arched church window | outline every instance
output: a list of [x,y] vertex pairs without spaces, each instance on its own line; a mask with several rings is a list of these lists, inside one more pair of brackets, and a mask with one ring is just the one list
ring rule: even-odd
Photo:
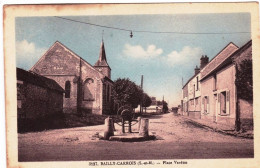
[[83,95],[84,99],[84,100],[89,101],[94,101],[95,90],[94,81],[92,78],[89,78],[85,80],[83,89],[84,89]]
[[66,81],[65,86],[65,98],[70,98],[71,86],[70,81]]

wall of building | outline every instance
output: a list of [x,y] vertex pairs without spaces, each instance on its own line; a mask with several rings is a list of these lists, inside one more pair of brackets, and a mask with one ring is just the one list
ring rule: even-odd
[[20,87],[20,91],[19,91],[23,98],[22,98],[20,108],[18,108],[18,118],[21,110],[24,114],[22,118],[33,119],[41,118],[53,115],[62,113],[63,95],[62,93],[52,90],[47,89],[39,86],[28,83],[23,83]]
[[[102,87],[104,81],[102,81],[102,79],[104,76],[98,72],[97,71],[96,69],[92,67],[88,64],[86,62],[82,62],[81,73],[83,84],[82,89],[83,87],[82,94],[82,103],[81,107],[86,111],[95,114],[99,114],[101,115],[103,110],[102,103],[103,90]],[[93,96],[93,100],[88,100],[84,99],[84,92],[85,94],[84,87],[85,89],[84,84],[88,79],[92,79],[93,81],[93,87],[90,87],[88,88],[90,92],[91,92]]]
[[188,95],[188,85],[187,85],[185,86],[184,86],[182,90],[183,96],[183,108],[182,106],[183,111],[183,115],[188,116],[188,102],[189,104]]
[[[209,121],[218,123],[221,127],[221,125],[227,129],[234,129],[235,124],[236,106],[235,101],[236,103],[235,82],[235,68],[233,64],[230,65],[217,72],[215,77],[214,78],[214,74],[210,76],[206,79],[201,82],[202,91],[201,92],[202,101],[201,108],[201,118]],[[226,97],[226,101],[225,102],[226,108],[225,113],[221,112],[221,108],[222,104],[220,100],[221,93],[225,93]],[[215,82],[216,84],[216,89],[215,86]]]
[[207,120],[213,122],[215,120],[214,117],[214,109],[215,111],[214,105],[215,101],[214,103],[213,86],[214,79],[212,76],[206,79],[201,82],[201,119]]
[[48,90],[47,95],[48,93],[48,100],[47,104],[49,112],[49,114],[53,115],[57,113],[62,113],[63,111],[63,94],[56,91],[54,91]]
[[[235,66],[232,64],[227,67],[223,69],[217,73],[217,93],[219,94],[224,91],[228,94],[226,98],[230,100],[227,100],[227,114],[223,114],[220,109],[220,107],[218,107],[217,120],[216,118],[217,123],[228,126],[230,126],[230,129],[235,129],[236,109],[236,101],[235,82]],[[218,101],[218,106],[220,106],[219,103]]]
[[200,106],[201,100],[201,88],[199,80],[200,80],[200,73],[196,74],[198,75],[193,76],[183,89],[183,96],[185,96],[183,99],[184,105],[183,103],[184,110],[184,114],[193,118],[200,118],[201,110],[201,104]]
[[46,114],[48,106],[47,105],[47,100],[48,102],[47,95],[47,90],[44,88],[34,85],[26,83],[23,84],[24,90],[24,99],[22,102],[22,108],[25,114],[26,118],[34,119],[44,117]]
[[66,81],[69,81],[71,85],[71,87],[70,98],[65,98],[65,93],[63,96],[63,112],[66,113],[76,113],[77,105],[77,84],[74,80],[76,76],[72,75],[44,75],[47,77],[54,80],[65,90],[65,85]]
[[239,98],[239,102],[240,118],[240,124],[241,124],[240,126],[242,130],[253,130],[253,105],[252,107],[253,102],[252,101],[248,101],[240,99]]

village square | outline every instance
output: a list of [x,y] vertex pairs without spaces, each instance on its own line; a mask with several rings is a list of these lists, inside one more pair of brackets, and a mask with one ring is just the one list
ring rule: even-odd
[[[17,58],[16,78],[17,86],[17,121],[18,143],[18,158],[19,162],[42,161],[94,161],[89,164],[96,165],[95,160],[140,160],[163,159],[205,159],[228,158],[254,158],[254,143],[252,57],[252,41],[250,37],[250,26],[247,26],[249,16],[245,14],[231,15],[198,15],[190,18],[199,21],[190,23],[199,27],[199,23],[208,25],[203,21],[210,18],[229,26],[223,26],[222,32],[217,29],[203,29],[199,31],[191,26],[189,30],[191,39],[179,35],[165,36],[165,34],[173,34],[160,26],[149,29],[149,25],[148,16],[137,16],[128,18],[116,16],[106,17],[96,16],[92,18],[77,17],[21,18],[17,19]],[[25,61],[26,56],[30,55],[29,49],[36,51],[36,45],[24,39],[39,40],[42,34],[42,40],[38,43],[49,47],[42,49],[38,57]],[[233,29],[232,25],[225,18],[241,18],[238,24],[245,25],[230,33],[226,33]],[[153,16],[165,24],[173,18],[181,23],[177,16]],[[180,161],[165,161],[160,164],[186,164]],[[44,25],[34,36],[30,34],[38,25]],[[56,24],[57,30],[49,29],[46,23]],[[113,31],[124,31],[120,35],[121,39],[113,32],[105,29],[113,29]],[[125,27],[130,22],[132,27],[118,30],[118,26]],[[144,25],[139,27],[132,20],[138,20]],[[121,162],[101,162],[105,164],[122,164]],[[27,32],[22,30],[31,26],[36,26]],[[118,25],[103,26],[113,21]],[[91,33],[82,35],[76,31],[89,32]],[[172,46],[178,46],[180,50],[172,50]],[[127,162],[126,165],[139,164],[136,162]],[[50,39],[43,37],[44,33],[49,34]],[[102,22],[93,24],[98,17]],[[189,16],[180,16],[181,19],[185,18],[189,20]],[[150,35],[142,35],[149,30]],[[217,39],[211,41],[207,36]],[[85,39],[89,39],[86,43],[82,43]],[[62,34],[61,29],[68,34]],[[155,161],[148,164],[157,164]],[[99,36],[94,38],[93,34]]]

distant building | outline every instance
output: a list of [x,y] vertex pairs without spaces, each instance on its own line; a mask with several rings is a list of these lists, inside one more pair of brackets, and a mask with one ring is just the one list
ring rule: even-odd
[[209,59],[207,56],[202,56],[200,59],[200,68],[196,67],[194,70],[194,74],[186,83],[183,87],[182,91],[183,97],[182,103],[183,115],[189,116],[195,118],[200,118],[201,114],[201,94],[200,77],[201,79],[200,69],[204,68],[207,64]]
[[63,109],[63,96],[64,90],[53,80],[34,73],[23,70],[24,69],[17,68],[17,105],[18,119],[37,119],[46,117],[54,115],[61,114]]
[[94,66],[90,65],[89,63],[73,52],[64,45],[58,41],[53,44],[50,48],[39,60],[31,69],[31,71],[54,80],[66,91],[63,98],[63,107],[65,113],[82,113],[105,114],[109,114],[113,107],[113,103],[111,98],[111,94],[113,85],[113,81],[111,79],[111,69],[107,62],[104,44],[103,39],[102,41],[98,60]]
[[183,94],[182,106],[184,116],[185,115],[198,118],[197,115],[192,115],[200,110],[200,119],[215,123],[219,126],[217,127],[227,130],[241,129],[246,130],[253,130],[253,104],[252,100],[246,100],[238,95],[238,93],[242,88],[237,87],[236,80],[238,71],[240,67],[240,63],[244,60],[252,61],[252,41],[251,40],[240,48],[238,48],[234,43],[230,43],[221,51],[208,63],[200,69],[199,73],[194,75],[184,86],[182,90]]
[[[162,111],[162,105],[158,105],[161,104],[157,102],[161,102],[156,100],[156,97],[151,97],[152,102],[150,106],[145,108],[144,112],[149,113],[161,113]],[[140,105],[138,105],[138,106],[135,110],[136,113],[139,113],[140,111]]]
[[161,113],[162,112],[162,108],[160,106],[154,105],[150,105],[152,106],[147,107],[145,111],[147,113]]
[[151,97],[152,102],[151,105],[157,105],[156,97]]

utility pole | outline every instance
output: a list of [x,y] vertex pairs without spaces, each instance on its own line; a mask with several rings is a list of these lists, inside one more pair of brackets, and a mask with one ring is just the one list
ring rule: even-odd
[[165,113],[164,98],[164,96],[163,94],[162,107],[163,113]]
[[[143,106],[142,108],[143,104],[143,93],[141,97],[140,108],[140,113],[143,113]],[[141,75],[141,90],[143,90],[143,75]]]
[[163,103],[164,101],[164,94],[163,96]]

